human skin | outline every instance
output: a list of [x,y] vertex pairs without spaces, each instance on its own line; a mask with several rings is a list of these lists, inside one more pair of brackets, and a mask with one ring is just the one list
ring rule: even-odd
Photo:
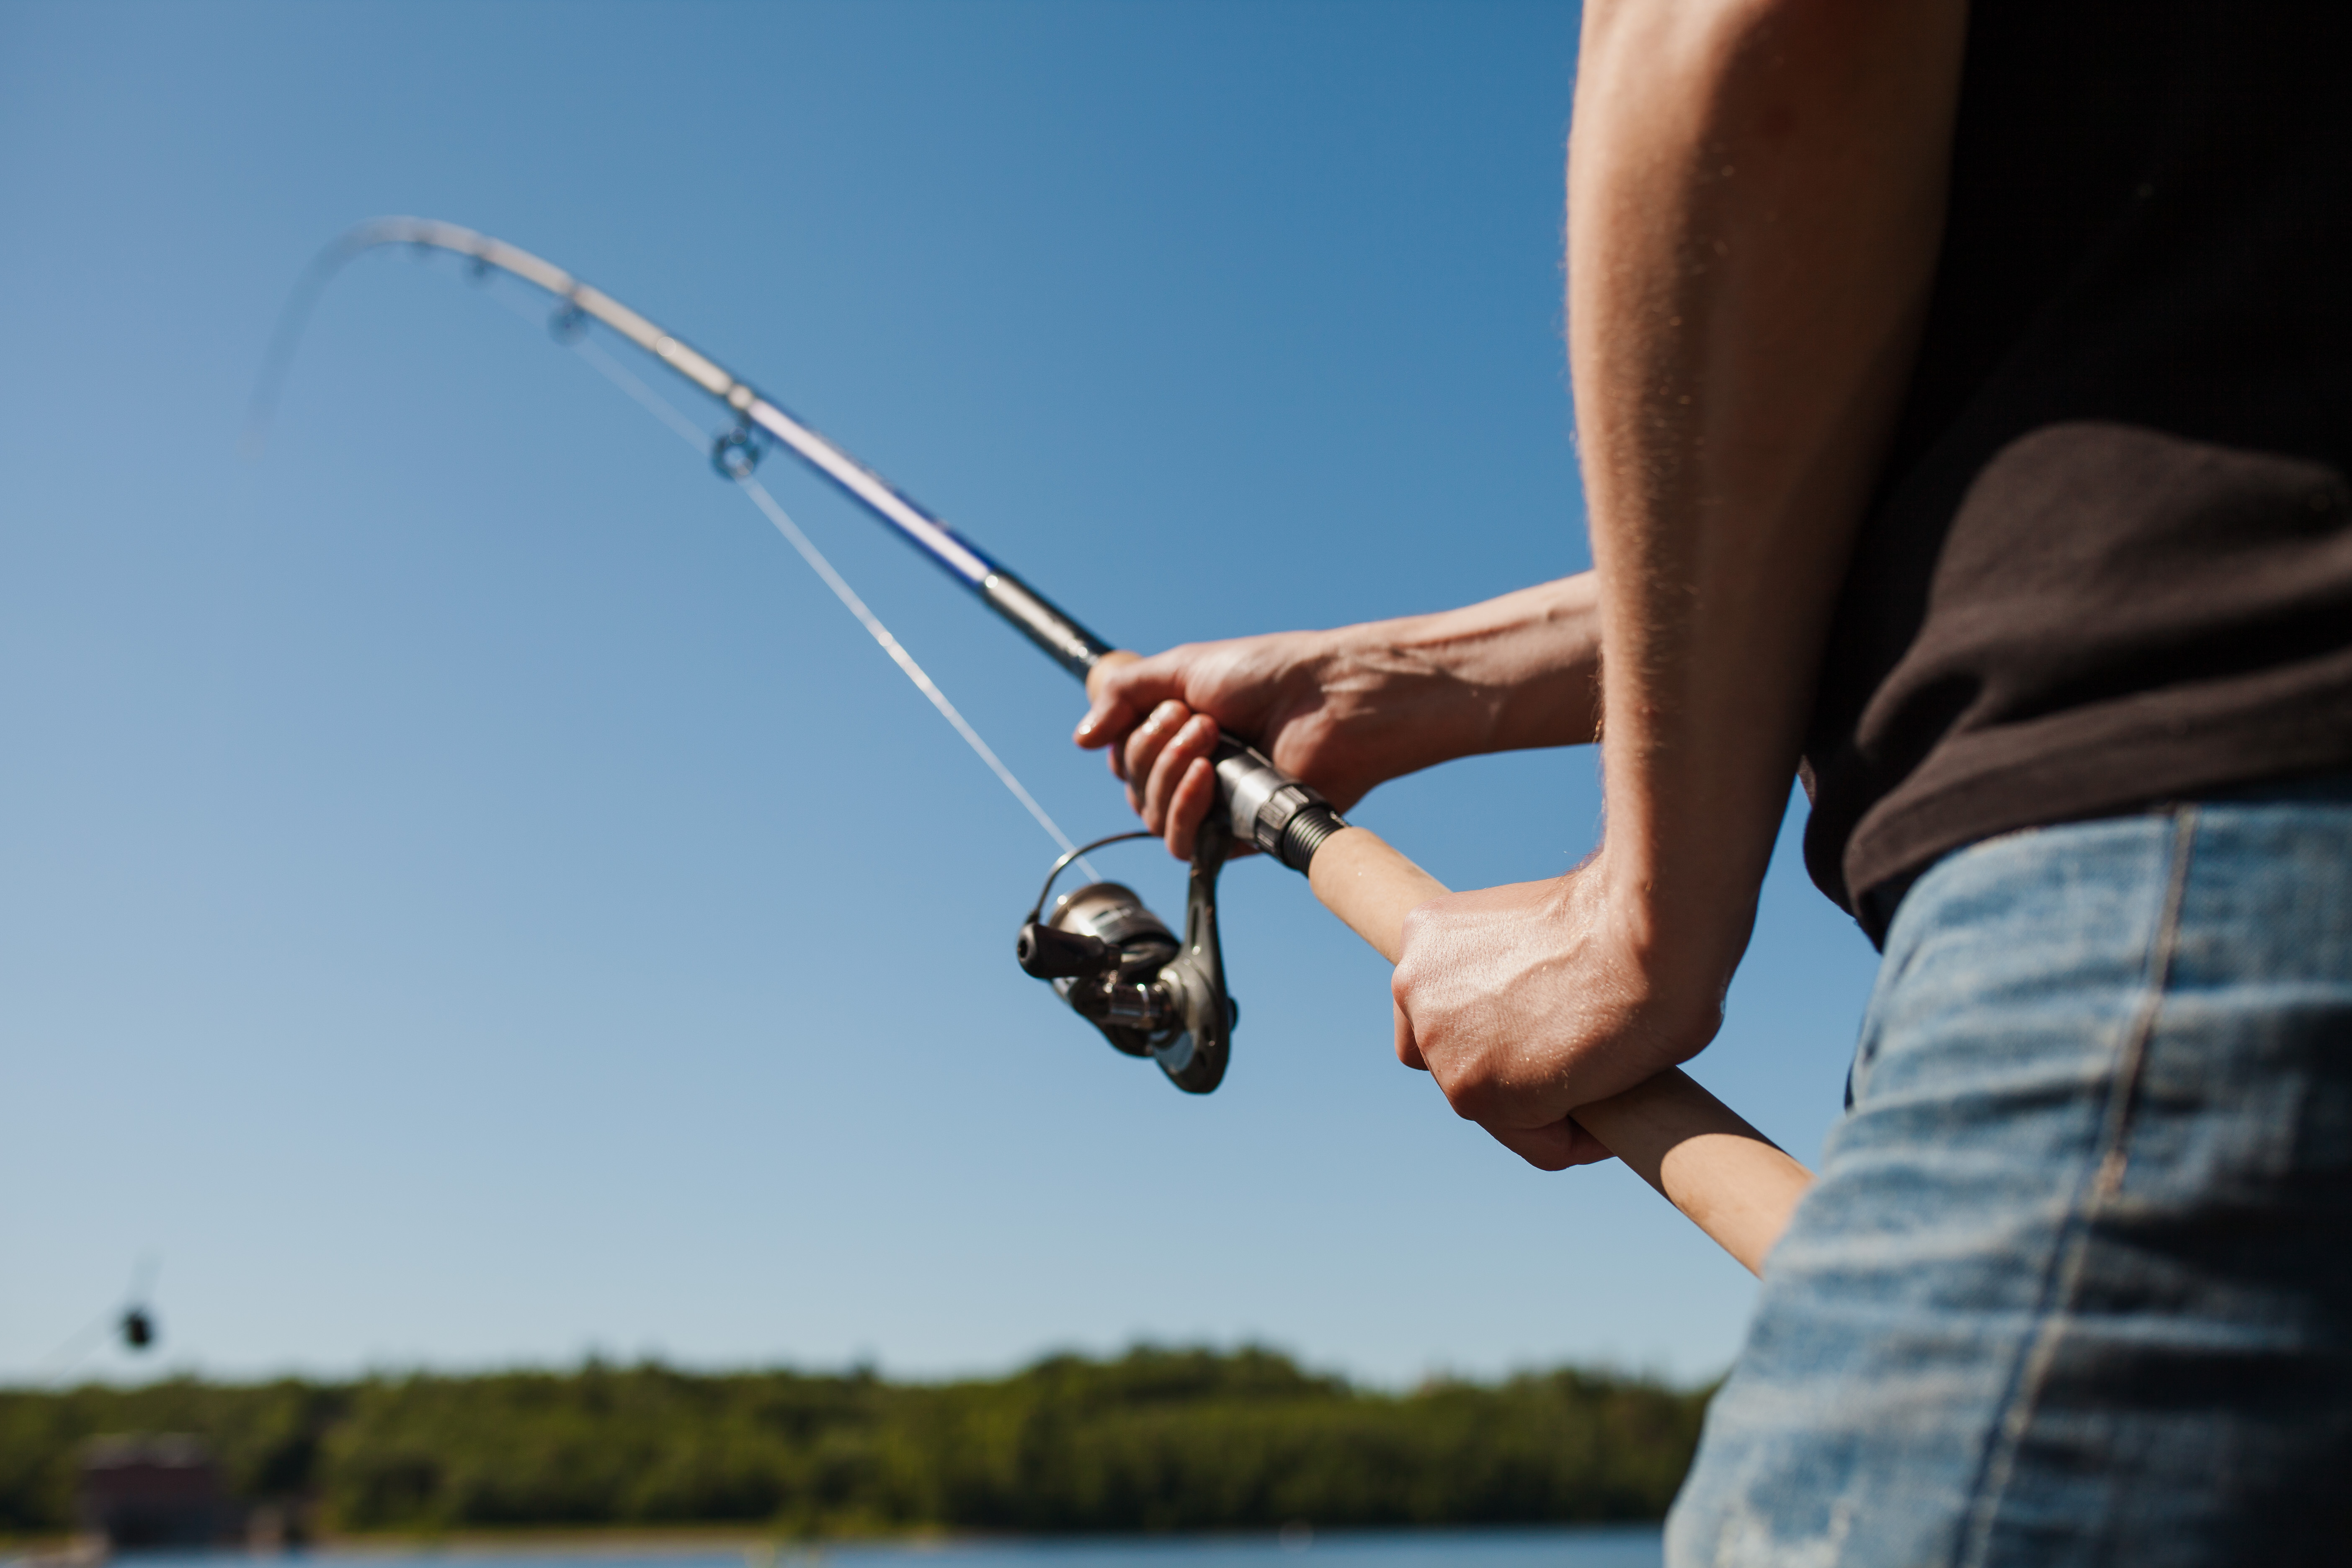
[[[1966,23],[1965,0],[1588,0],[1568,167],[1569,349],[1594,559],[1591,622],[1598,631],[1606,826],[1595,855],[1566,876],[1434,898],[1409,915],[1392,985],[1399,1059],[1431,1071],[1455,1110],[1538,1167],[1556,1170],[1604,1153],[1569,1113],[1696,1055],[1717,1030],[1798,755],[1830,614],[1911,365],[1933,276]],[[1209,784],[1196,764],[1220,721],[1264,741],[1318,711],[1297,689],[1307,658],[1248,638],[1102,670],[1079,743],[1109,746],[1149,823],[1196,822]],[[1408,755],[1372,717],[1292,740],[1305,778],[1360,791]],[[1566,660],[1523,654],[1522,668],[1559,673]]]
[[1210,753],[1222,726],[1249,739],[1288,773],[1311,783],[1343,811],[1380,783],[1455,758],[1490,752],[1591,742],[1598,725],[1598,585],[1587,572],[1460,609],[1319,631],[1291,632],[1179,647],[1148,658],[1103,666],[1088,684],[1094,701],[1074,737],[1081,746],[1103,746],[1136,811],[1177,857],[1186,858],[1214,793]]

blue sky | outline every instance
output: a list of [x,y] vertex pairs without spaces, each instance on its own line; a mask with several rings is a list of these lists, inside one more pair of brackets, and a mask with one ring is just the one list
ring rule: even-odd
[[[11,341],[0,401],[0,1379],[28,1380],[154,1256],[165,1352],[151,1364],[100,1352],[79,1371],[343,1372],[659,1354],[694,1364],[874,1363],[906,1374],[999,1369],[1047,1348],[1257,1339],[1372,1380],[1595,1359],[1703,1377],[1728,1363],[1752,1296],[1744,1274],[1621,1168],[1540,1175],[1490,1145],[1390,1057],[1385,969],[1279,868],[1245,864],[1227,878],[1227,962],[1245,1014],[1226,1087],[1195,1100],[1108,1048],[1010,963],[1012,932],[1054,848],[740,495],[538,326],[538,304],[398,253],[363,258],[322,301],[260,458],[238,452],[245,401],[281,300],[312,253],[351,222],[399,211],[463,222],[546,255],[688,337],[781,398],[1112,639],[1136,646],[1444,607],[1578,568],[1587,561],[1559,339],[1559,187],[1577,15],[1566,4],[520,4],[0,5],[0,286]],[[1124,825],[1100,762],[1066,746],[1076,688],[927,564],[779,458],[764,473],[782,501],[1066,826],[1089,837]],[[1873,955],[1783,847],[1727,1028],[1697,1076],[1808,1158],[1832,1120]],[[1556,873],[1590,847],[1600,807],[1589,753],[1486,758],[1389,786],[1356,814],[1457,887]],[[1109,863],[1173,913],[1181,873],[1154,850]]]

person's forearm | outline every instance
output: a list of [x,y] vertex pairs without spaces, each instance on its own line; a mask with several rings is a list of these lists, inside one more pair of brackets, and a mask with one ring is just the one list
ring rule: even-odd
[[1144,659],[1124,654],[1104,659],[1087,678],[1091,705],[1073,738],[1082,746],[1104,746],[1139,815],[1180,857],[1192,854],[1193,834],[1214,801],[1212,752],[1222,730],[1265,748],[1278,765],[1317,786],[1343,810],[1382,782],[1459,757],[1492,751],[1588,742],[1594,739],[1599,637],[1596,586],[1587,573],[1454,610],[1318,631],[1280,633],[1179,647]]
[[[1391,990],[1399,1060],[1431,1070],[1453,1108],[1538,1167],[1556,1170],[1598,1153],[1575,1111],[1634,1089],[1706,1046],[1749,930],[1846,557],[1905,382],[1940,237],[1943,177],[1966,19],[1963,0],[1587,0],[1569,178],[1570,358],[1599,586],[1606,820],[1600,851],[1578,869],[1540,880],[1424,898],[1397,921]],[[1318,881],[1335,909],[1349,901],[1344,863]],[[1769,1226],[1750,1237],[1750,1262],[1770,1243]]]
[[1429,761],[1500,751],[1590,742],[1598,733],[1599,665],[1598,589],[1590,572],[1535,585],[1461,608],[1346,627],[1331,634],[1348,650],[1336,668],[1425,710],[1432,742],[1444,753]]
[[1967,12],[1962,0],[1587,0],[1570,165],[1569,312],[1572,374],[1601,599],[1607,874],[1627,910],[1644,910],[1660,928],[1635,938],[1709,944],[1724,979],[1739,956],[1801,742],[1830,613],[1907,375],[1940,239],[1945,171]]

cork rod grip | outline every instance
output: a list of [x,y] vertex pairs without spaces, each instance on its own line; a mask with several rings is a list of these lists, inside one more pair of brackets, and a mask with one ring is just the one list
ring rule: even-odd
[[[1810,1172],[1679,1069],[1671,1069],[1615,1096],[1576,1108],[1574,1119],[1752,1272],[1759,1272],[1811,1179]],[[1367,828],[1350,826],[1327,839],[1315,854],[1307,877],[1318,900],[1391,963],[1399,958],[1403,919],[1412,908],[1449,889]]]

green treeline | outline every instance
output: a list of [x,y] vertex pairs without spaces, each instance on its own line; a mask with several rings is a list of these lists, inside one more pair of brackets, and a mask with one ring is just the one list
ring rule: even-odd
[[1485,1384],[1449,1382],[1395,1395],[1308,1373],[1276,1352],[1139,1349],[1109,1362],[1055,1356],[1001,1380],[929,1384],[784,1372],[697,1374],[653,1364],[580,1370],[236,1385],[178,1380],[134,1389],[0,1392],[0,1533],[54,1531],[68,1523],[76,1454],[90,1436],[129,1431],[196,1433],[208,1439],[236,1494],[248,1502],[305,1500],[333,1531],[437,1531],[459,1528],[734,1523],[804,1535],[935,1528],[1038,1532],[1269,1529],[1297,1519],[1323,1527],[1648,1520],[1662,1517],[1694,1449],[1706,1394],[1621,1376],[1565,1370]]

